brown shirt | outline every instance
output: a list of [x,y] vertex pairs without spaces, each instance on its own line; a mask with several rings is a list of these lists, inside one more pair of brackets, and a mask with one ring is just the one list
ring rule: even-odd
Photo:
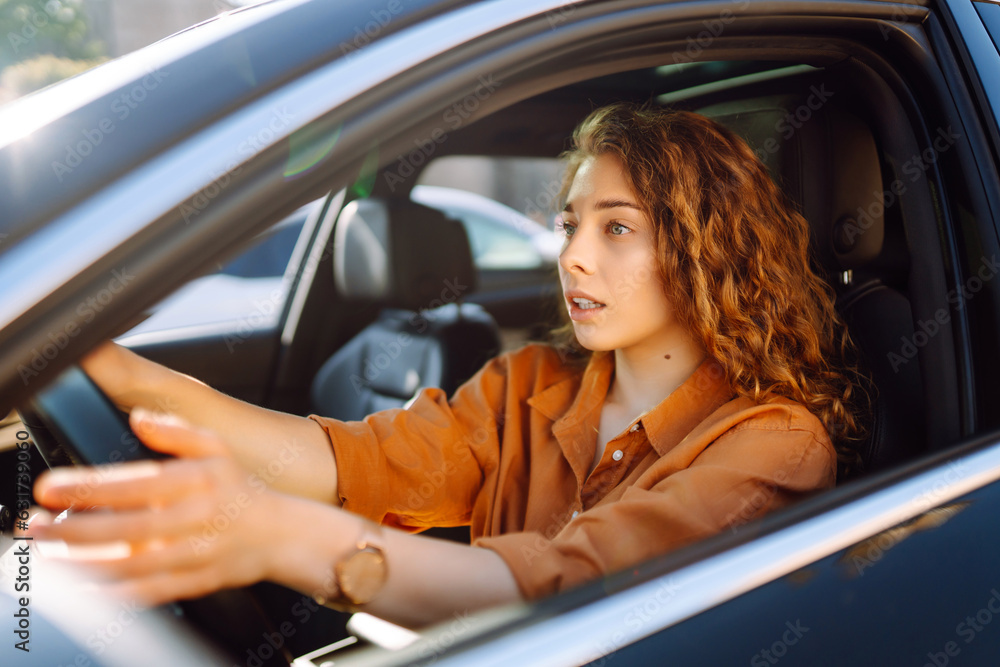
[[555,350],[545,345],[530,345],[494,359],[457,391],[450,402],[440,389],[424,389],[407,409],[393,409],[371,415],[362,422],[344,422],[311,415],[329,434],[337,463],[339,492],[344,508],[384,524],[412,531],[432,526],[470,525],[474,545],[495,550],[506,561],[526,598],[533,599],[629,566],[755,518],[835,483],[836,455],[822,423],[802,405],[786,400],[760,405],[734,396],[718,363],[707,359],[681,387],[607,443],[601,462],[587,475],[594,458],[601,410],[613,376],[614,354],[595,353],[584,371],[564,364]]

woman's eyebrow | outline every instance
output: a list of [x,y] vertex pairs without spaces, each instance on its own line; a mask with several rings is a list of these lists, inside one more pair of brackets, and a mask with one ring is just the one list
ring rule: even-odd
[[615,208],[631,208],[636,210],[640,210],[636,204],[628,200],[618,199],[603,199],[605,200],[600,200],[595,203],[595,208],[598,210],[603,210]]
[[[596,202],[594,206],[595,210],[604,210],[616,208],[631,208],[639,211],[641,210],[638,205],[628,200],[620,199],[603,199]],[[573,206],[571,202],[567,202],[562,211],[572,213],[574,212]]]

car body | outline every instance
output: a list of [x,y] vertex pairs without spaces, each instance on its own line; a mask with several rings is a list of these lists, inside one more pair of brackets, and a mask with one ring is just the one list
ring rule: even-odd
[[[377,316],[378,307],[347,304],[333,287],[331,241],[340,208],[390,186],[411,188],[426,161],[445,154],[558,156],[572,127],[594,104],[625,98],[702,110],[742,131],[813,226],[817,259],[876,375],[878,401],[869,472],[791,508],[553,598],[444,623],[401,651],[370,650],[337,658],[337,664],[854,664],[993,664],[1000,653],[997,547],[993,518],[1000,508],[1000,389],[1000,291],[997,287],[1000,211],[1000,4],[967,0],[808,2],[729,0],[703,2],[503,0],[478,2],[288,0],[257,5],[212,21],[0,110],[0,276],[8,294],[0,306],[0,397],[8,408],[22,403],[98,342],[131,329],[143,312],[191,279],[209,272],[254,236],[320,196],[324,202],[305,221],[283,283],[287,292],[267,326],[234,326],[132,338],[134,349],[246,400],[297,413],[309,412],[309,382],[322,362]],[[550,324],[540,290],[524,288],[485,306],[504,329]],[[53,653],[53,661],[102,660],[91,645],[79,654]],[[284,620],[293,631],[278,638],[291,644],[307,634],[306,625]],[[239,652],[245,665],[260,657],[263,641]],[[0,595],[15,610],[9,585]]]

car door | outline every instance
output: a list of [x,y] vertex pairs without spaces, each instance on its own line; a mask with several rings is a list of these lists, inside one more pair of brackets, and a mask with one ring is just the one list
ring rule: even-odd
[[[840,62],[846,56],[830,46],[859,40],[861,55],[882,67],[871,46],[879,46],[880,28],[888,27],[909,68],[907,82],[922,75],[922,101],[944,90],[942,71],[929,52],[945,53],[940,20],[924,8],[893,24],[894,7],[879,3],[796,5],[793,21],[784,3],[524,3],[504,1],[463,7],[411,34],[405,30],[352,56],[353,70],[330,64],[218,122],[216,149],[267,121],[275,105],[289,104],[301,117],[295,128],[336,147],[336,156],[288,187],[287,141],[262,150],[181,241],[162,251],[144,247],[147,265],[154,268],[131,288],[161,289],[154,281],[178,285],[161,266],[190,252],[203,264],[249,229],[255,231],[331,188],[349,187],[376,139],[388,161],[433,129],[443,110],[472,96],[480,101],[469,123],[543,91],[673,58],[773,56],[791,42],[820,62]],[[973,473],[948,473],[956,451],[849,486],[775,518],[532,607],[486,637],[470,635],[445,642],[441,630],[407,654],[380,657],[387,665],[406,660],[501,663],[571,664],[629,656],[712,664],[713,657],[742,655],[747,660],[791,659],[816,636],[839,642],[841,635],[819,633],[796,591],[847,597],[842,559],[848,549],[872,538],[880,549],[879,534],[940,507],[940,527],[916,531],[878,562],[914,558],[934,535],[967,528],[982,515],[958,502],[997,477],[993,437],[970,443],[964,463]],[[986,172],[968,166],[979,134],[969,134],[957,149],[943,154],[947,166],[959,168],[950,180],[933,171],[935,225],[923,227],[912,256],[928,258],[921,278],[941,283],[930,297],[947,299],[948,290],[964,286],[977,267],[975,259],[996,249],[995,183]],[[919,347],[930,371],[943,365],[928,390],[940,430],[957,440],[988,432],[989,417],[982,412],[997,357],[978,354],[996,343],[989,328],[969,326],[996,320],[996,289],[982,284],[977,296],[952,313],[948,334],[940,333]],[[315,281],[302,285],[301,317],[285,319],[278,376],[292,388],[308,374],[333,314]],[[858,588],[881,577],[891,608],[911,612],[914,606],[895,594],[901,581],[878,563],[855,581]],[[184,230],[180,195],[156,219],[155,230]],[[192,178],[203,189],[231,156],[220,150]],[[717,637],[737,636],[748,614],[760,620],[731,654]],[[933,96],[931,112],[950,119],[959,105]],[[138,184],[152,185],[168,164],[152,162]],[[317,235],[327,231],[338,204],[333,199],[319,219]],[[898,115],[883,121],[888,125],[904,117],[921,129],[911,103]],[[912,36],[926,20],[936,50]],[[846,602],[835,608],[856,623],[868,623]],[[313,243],[309,251],[327,276],[322,244]],[[100,320],[106,336],[115,318],[125,321],[126,304],[119,314]],[[110,192],[104,211],[130,201]],[[985,489],[973,505],[988,507],[993,496]],[[755,603],[730,614],[725,608],[744,599]],[[913,627],[900,620],[885,631],[901,628],[900,639]],[[891,66],[878,72],[889,80],[900,73]],[[402,64],[401,53],[408,53],[421,67]],[[111,269],[114,260],[100,257],[98,269]],[[948,628],[939,647],[948,655]],[[992,572],[985,561],[971,572]],[[964,607],[959,600],[942,618]],[[97,332],[77,344],[97,342]]]

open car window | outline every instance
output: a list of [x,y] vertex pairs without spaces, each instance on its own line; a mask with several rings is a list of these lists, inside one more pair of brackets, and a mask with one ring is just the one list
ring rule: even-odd
[[[377,26],[361,45],[346,40],[343,65],[311,57],[285,81],[269,70],[268,85],[230,118],[221,103],[176,149],[153,157],[136,181],[169,172],[180,184],[177,206],[160,211],[136,192],[108,188],[73,228],[73,208],[59,221],[72,231],[114,229],[123,209],[121,237],[103,254],[93,250],[93,275],[113,268],[128,240],[151,270],[134,284],[158,295],[184,281],[156,266],[200,267],[200,275],[160,302],[159,312],[131,336],[135,349],[242,399],[302,415],[314,411],[316,376],[359,332],[385,316],[384,302],[344,294],[338,283],[338,225],[346,213],[380,202],[430,207],[466,226],[479,283],[440,300],[473,304],[498,324],[506,350],[540,338],[557,322],[552,303],[559,299],[550,252],[534,240],[550,233],[553,169],[531,173],[537,193],[509,197],[459,182],[476,164],[526,160],[553,164],[575,123],[596,106],[620,99],[693,110],[713,117],[746,139],[811,226],[813,257],[875,378],[878,420],[865,451],[869,470],[783,511],[533,605],[517,605],[396,639],[401,652],[347,657],[396,663],[501,660],[544,664],[650,660],[663,655],[726,655],[716,665],[788,655],[853,658],[837,627],[871,617],[896,618],[927,643],[893,647],[915,660],[946,652],[958,619],[988,603],[971,601],[994,573],[983,557],[988,515],[995,507],[993,429],[1000,425],[994,376],[997,312],[994,172],[983,168],[982,113],[970,111],[956,66],[935,9],[913,5],[900,17],[878,3],[865,3],[864,17],[801,6],[791,18],[733,1],[706,9],[662,4],[579,3],[495,26],[486,42],[473,30],[493,19],[473,4],[434,36],[454,40],[455,53],[445,54],[401,20]],[[283,644],[317,664],[339,656],[325,648],[339,622],[310,608],[299,593],[262,592]],[[193,187],[207,188],[247,136],[260,131],[288,103],[296,127],[245,159],[247,167],[193,225],[185,226],[178,213]],[[374,351],[389,360],[366,378],[381,387],[419,387],[424,377],[391,372],[395,338]],[[953,581],[966,597],[946,597],[919,618],[900,610],[921,609],[919,581]],[[95,315],[106,335],[142,297],[128,292]],[[211,263],[235,243],[270,226],[273,233],[235,259]],[[72,314],[79,298],[52,293],[33,312]],[[212,284],[239,286],[240,315],[207,291]],[[268,301],[242,289],[280,282],[274,312],[262,313]],[[288,242],[304,205],[312,224],[289,255]],[[400,169],[415,145],[435,152],[422,168]],[[58,330],[41,318],[35,348],[44,351]],[[957,564],[942,543],[962,544],[972,564]],[[993,644],[985,632],[960,648],[969,655]],[[865,641],[883,665],[898,657],[874,640]],[[732,649],[708,641],[720,628],[731,629]],[[393,644],[391,628],[371,631],[375,643]],[[420,68],[392,56],[400,43],[407,59],[423,53]],[[527,219],[508,225],[496,203]],[[266,639],[245,654],[254,660],[269,650]],[[160,326],[172,308],[187,309],[192,310]],[[517,3],[485,3],[500,13]],[[39,374],[51,361],[39,351]]]

